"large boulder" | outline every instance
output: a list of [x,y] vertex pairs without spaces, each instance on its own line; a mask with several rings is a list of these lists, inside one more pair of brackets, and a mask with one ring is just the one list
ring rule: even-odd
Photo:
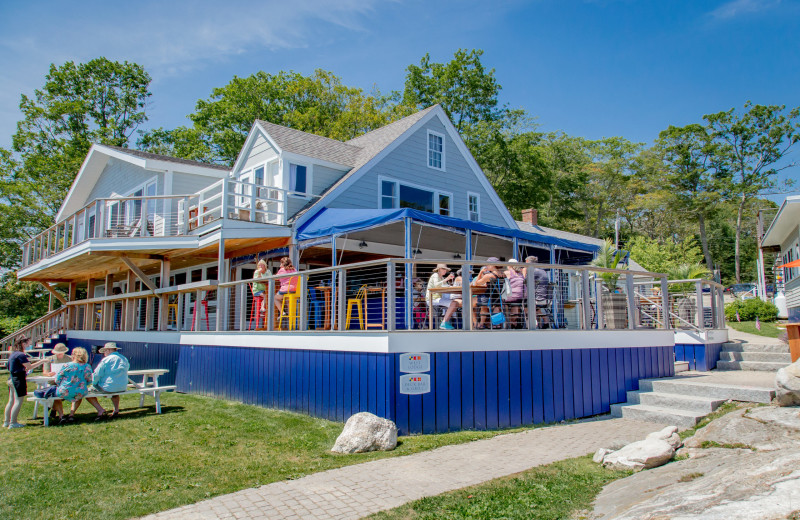
[[678,427],[673,425],[674,426],[668,426],[657,432],[654,432],[647,435],[647,439],[658,439],[663,440],[671,445],[676,451],[681,446],[682,442],[678,433]]
[[787,447],[796,447],[800,438],[800,420],[797,416],[798,411],[792,408],[758,407],[753,409],[745,409],[731,412],[712,422],[700,430],[692,437],[685,440],[684,445],[689,448],[700,448],[717,445],[725,447],[742,447],[751,448],[761,451],[772,451]]
[[800,359],[790,365],[778,370],[776,376],[776,399],[779,406],[796,406],[800,405]]
[[367,412],[360,412],[350,417],[332,449],[333,452],[350,454],[373,451],[388,451],[394,449],[397,444],[397,426],[391,421]]
[[614,452],[605,455],[603,459],[603,466],[619,470],[628,470],[639,471],[643,469],[650,469],[664,464],[673,458],[675,450],[671,444],[663,439],[655,438],[647,438],[647,439],[629,444],[623,448]]

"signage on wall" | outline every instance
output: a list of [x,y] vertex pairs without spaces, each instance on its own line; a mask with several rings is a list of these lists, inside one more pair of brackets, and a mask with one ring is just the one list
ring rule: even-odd
[[430,355],[427,353],[405,353],[400,355],[399,368],[400,372],[409,373],[427,372],[430,371]]
[[430,374],[420,374],[402,374],[400,377],[400,393],[402,394],[415,395],[427,393],[431,392],[430,378]]

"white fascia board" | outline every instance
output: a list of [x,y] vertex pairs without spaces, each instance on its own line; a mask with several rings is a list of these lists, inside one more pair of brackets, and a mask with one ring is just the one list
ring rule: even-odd
[[219,179],[226,178],[229,174],[231,170],[223,170],[218,168],[206,167],[198,165],[191,165],[169,161],[154,159],[146,159],[144,168],[151,171],[163,172],[170,171],[177,173],[206,176]]
[[495,205],[503,217],[508,227],[512,229],[519,229],[518,225],[496,192],[467,147],[457,130],[449,119],[441,106],[437,106],[431,113],[438,117],[458,149],[476,176],[491,200]]
[[[110,155],[111,150],[101,145],[93,144],[90,149],[79,170],[55,218],[56,223],[61,221],[68,215],[64,214],[68,211],[69,204],[74,197],[78,195],[78,188],[91,165],[99,169],[101,173]],[[70,216],[74,211],[69,211]],[[99,161],[103,161],[99,164],[95,164]],[[85,194],[88,196],[90,190]],[[99,157],[100,154],[105,157]],[[74,208],[76,210],[81,208]]]
[[324,201],[333,199],[346,190],[373,168],[377,164],[395,149],[411,135],[418,130],[434,116],[436,110],[432,110],[404,132],[366,163],[360,167],[356,173],[347,179],[334,189],[327,193],[293,223],[293,229],[296,230],[307,221],[318,213],[319,209],[315,210],[315,208],[324,208]]
[[249,156],[249,152],[259,132],[263,135],[269,144],[275,149],[278,156],[280,157],[282,153],[281,149],[262,126],[255,121],[244,143],[230,172],[230,175],[234,177],[236,173],[240,172],[241,168],[243,164]]
[[555,350],[601,348],[662,347],[674,346],[672,331],[529,331],[462,332],[456,331],[352,332],[307,331],[239,332],[235,331],[219,332],[176,332],[70,331],[66,334],[71,338],[102,342],[111,340],[147,343],[164,343],[197,346],[219,346],[280,349],[382,353],[386,354],[412,352],[464,352]]
[[800,195],[786,197],[762,239],[762,247],[781,246],[788,234],[800,220]]

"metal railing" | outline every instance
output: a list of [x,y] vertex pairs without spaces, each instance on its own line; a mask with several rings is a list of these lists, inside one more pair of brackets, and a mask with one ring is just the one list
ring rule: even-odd
[[[526,330],[669,329],[673,323],[661,317],[670,313],[667,275],[583,266],[539,264],[468,262],[450,262],[448,281],[454,284],[427,290],[436,260],[384,259],[346,265],[223,283],[210,281],[67,303],[80,309],[71,327],[98,330],[339,331],[402,331],[456,329],[465,330]],[[461,285],[456,277],[458,268],[462,270]],[[488,270],[496,273],[497,277],[483,276]]]
[[[671,328],[677,329],[692,330],[700,332],[710,329],[725,329],[723,293],[724,287],[716,282],[702,279],[688,279],[686,280],[667,280],[667,290],[669,307],[668,318]],[[661,299],[660,291],[653,292],[652,288],[636,283],[636,296],[643,301],[650,301],[656,298]],[[665,319],[662,313],[651,313],[649,318],[661,322]]]
[[94,200],[60,222],[43,231],[22,245],[22,268],[27,267],[91,239],[120,239],[177,237],[195,234],[197,229],[222,219],[240,220],[277,225],[285,225],[289,215],[289,200],[292,195],[305,195],[278,188],[261,186],[232,179],[222,179],[194,194],[186,195],[103,198]]
[[14,343],[21,337],[25,337],[30,339],[32,345],[36,345],[58,333],[66,331],[66,321],[67,307],[61,307],[32,322],[4,338],[0,339],[0,350],[10,350]]

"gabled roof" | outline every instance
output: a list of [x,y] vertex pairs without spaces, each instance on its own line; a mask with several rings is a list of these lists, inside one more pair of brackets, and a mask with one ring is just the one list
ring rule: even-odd
[[361,149],[346,143],[325,137],[278,125],[262,120],[255,120],[282,151],[319,159],[346,166],[354,166]]
[[216,178],[223,178],[230,169],[225,166],[210,164],[147,152],[108,145],[93,144],[79,170],[55,218],[57,223],[78,210],[86,203],[86,199],[102,173],[109,159],[113,158],[127,162],[147,170],[162,171],[168,170]]
[[584,235],[556,229],[538,225],[533,225],[523,221],[516,221],[520,230],[531,233],[538,233],[557,238],[567,240],[588,244],[600,247],[604,244],[604,240],[597,238]]

